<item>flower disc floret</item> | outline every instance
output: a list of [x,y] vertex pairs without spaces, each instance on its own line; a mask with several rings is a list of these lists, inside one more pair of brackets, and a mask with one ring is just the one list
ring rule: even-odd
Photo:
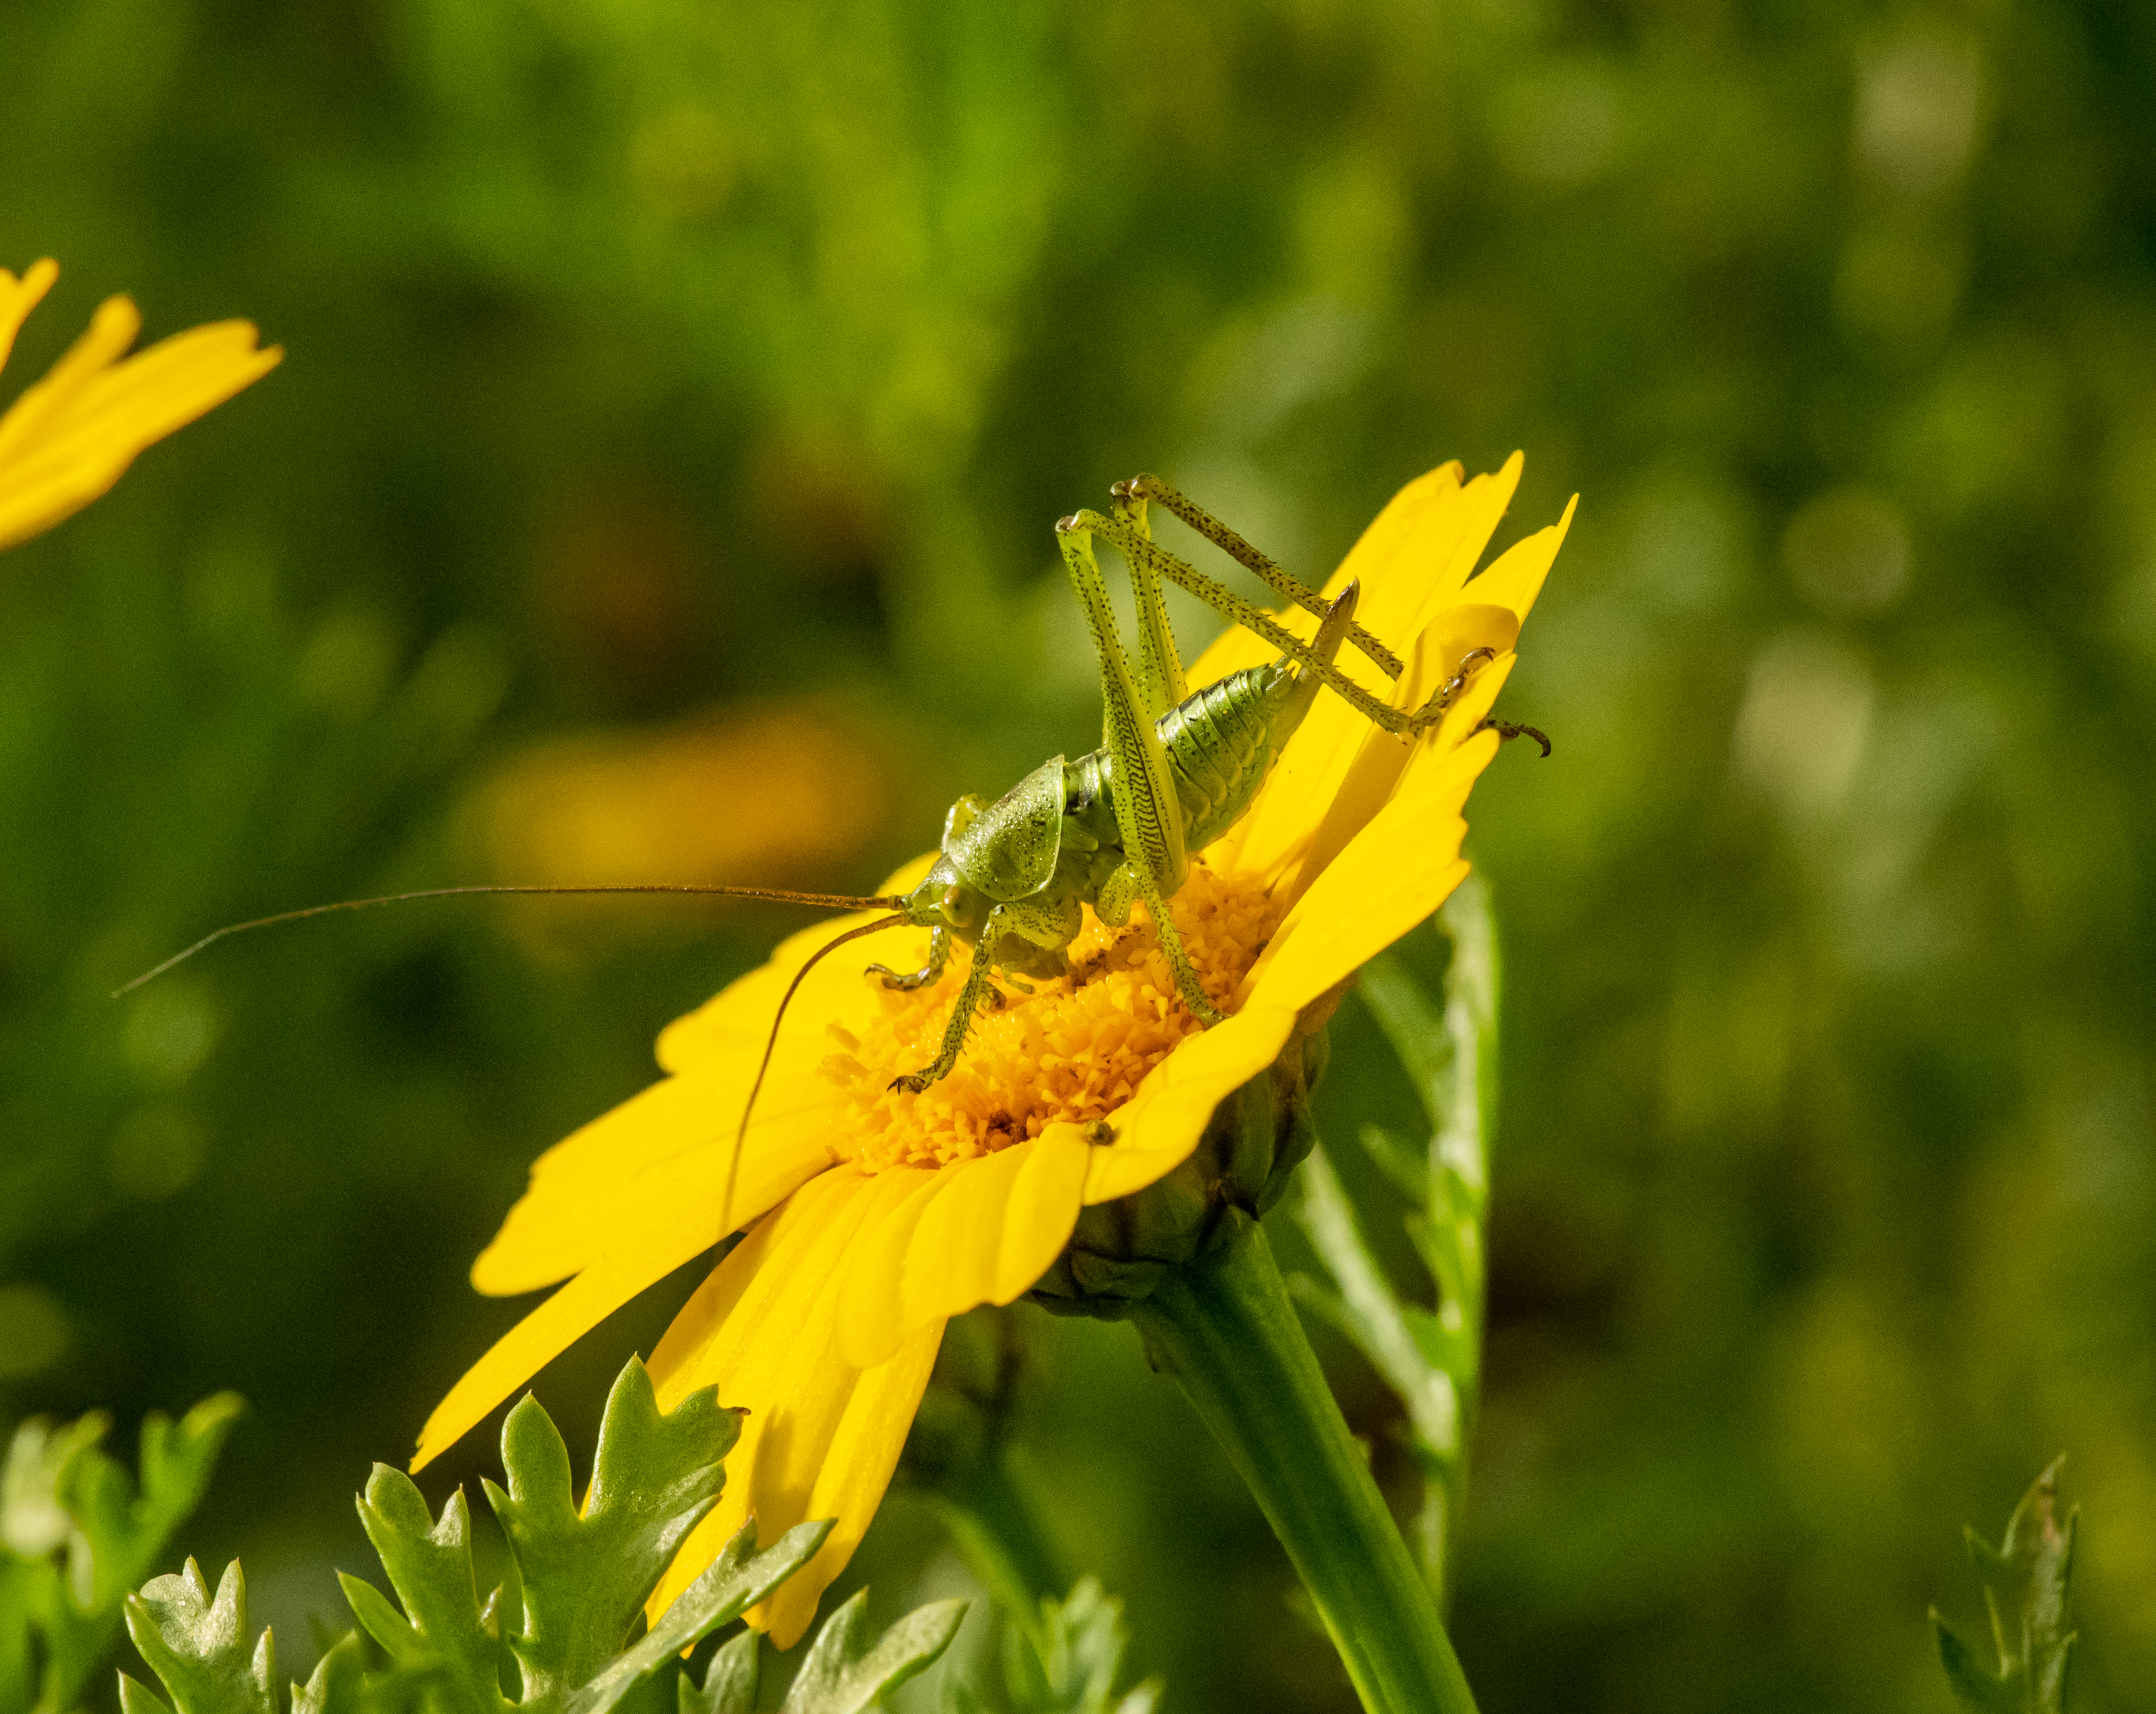
[[[1141,902],[1125,927],[1110,928],[1086,907],[1081,931],[1069,948],[1070,975],[1031,981],[978,1019],[956,1070],[921,1093],[891,1087],[893,1079],[932,1060],[965,975],[959,960],[936,983],[910,993],[878,987],[879,1010],[859,1034],[836,1021],[825,1026],[838,1050],[823,1061],[819,1072],[844,1098],[834,1147],[864,1171],[958,1164],[1040,1137],[1053,1124],[1099,1125],[1129,1101],[1147,1075],[1201,1027],[1178,998],[1168,957]],[[1219,874],[1199,862],[1169,908],[1209,998],[1225,1011],[1285,910],[1260,877]]]

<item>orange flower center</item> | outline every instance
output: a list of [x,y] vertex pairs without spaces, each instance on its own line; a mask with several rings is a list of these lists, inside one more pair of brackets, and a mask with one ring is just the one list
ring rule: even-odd
[[[894,1076],[922,1069],[934,1060],[971,954],[960,947],[940,981],[911,994],[880,988],[879,1015],[861,1038],[834,1023],[826,1028],[841,1050],[823,1062],[821,1074],[843,1092],[845,1111],[836,1147],[870,1172],[899,1166],[934,1167],[971,1159],[1039,1134],[1051,1123],[1102,1120],[1130,1099],[1142,1078],[1200,1025],[1179,999],[1168,962],[1142,902],[1124,929],[1107,928],[1086,908],[1083,928],[1069,948],[1070,973],[1048,980],[1028,978],[1030,996],[1003,983],[1007,1003],[980,1013],[953,1072],[919,1095],[888,1087]],[[1195,862],[1169,910],[1208,996],[1224,1009],[1284,913],[1259,879],[1219,873]]]

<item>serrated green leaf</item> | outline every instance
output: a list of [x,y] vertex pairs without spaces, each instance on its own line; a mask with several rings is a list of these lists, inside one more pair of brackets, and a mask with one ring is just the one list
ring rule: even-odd
[[1358,1134],[1365,1152],[1402,1194],[1414,1204],[1426,1202],[1429,1193],[1429,1161],[1427,1150],[1376,1124],[1364,1124]]
[[[432,1698],[444,1714],[504,1714],[509,1705],[499,1686],[501,1642],[485,1624],[474,1573],[469,1516],[461,1489],[450,1496],[436,1521],[415,1484],[401,1471],[377,1464],[357,1506],[359,1517],[404,1609],[396,1629],[378,1607],[370,1614],[353,1605],[364,1626],[402,1666],[429,1673]],[[394,1643],[377,1631],[377,1625],[396,1635]]]
[[1397,955],[1384,952],[1368,962],[1360,972],[1358,988],[1414,1087],[1433,1126],[1440,1123],[1454,1101],[1455,1045],[1447,1032],[1441,1008],[1432,1004],[1423,988]]
[[796,1526],[766,1552],[757,1554],[753,1520],[733,1537],[713,1563],[672,1604],[645,1636],[619,1655],[566,1701],[562,1714],[605,1714],[636,1682],[766,1597],[818,1552],[835,1524],[832,1519]]
[[511,1413],[502,1435],[507,1492],[490,1484],[486,1491],[517,1561],[523,1581],[519,1625],[508,1640],[526,1674],[526,1702],[561,1703],[601,1672],[625,1643],[649,1594],[687,1534],[716,1503],[726,1478],[720,1461],[738,1438],[737,1414],[719,1408],[711,1388],[698,1392],[663,1416],[642,1363],[632,1358],[614,1383],[603,1420],[591,1487],[580,1511],[572,1489],[567,1453],[551,1420],[529,1396]]
[[[567,1450],[542,1410],[529,1398],[512,1413],[503,1438],[508,1491],[489,1486],[508,1547],[502,1585],[480,1599],[471,1517],[460,1491],[435,1516],[408,1476],[377,1465],[357,1508],[397,1599],[356,1576],[339,1578],[360,1628],[330,1647],[306,1686],[292,1686],[292,1714],[624,1714],[669,1693],[660,1678],[689,1647],[768,1596],[819,1552],[834,1525],[829,1520],[798,1526],[761,1554],[749,1526],[633,1645],[644,1602],[686,1533],[710,1511],[724,1480],[717,1461],[737,1439],[736,1414],[721,1410],[708,1389],[662,1416],[640,1363],[631,1360],[610,1395],[586,1502],[576,1504]],[[213,1600],[192,1561],[182,1577],[159,1579],[129,1605],[129,1620],[172,1706],[140,1685],[122,1691],[138,1714],[276,1714],[268,1634],[245,1672],[244,1588],[234,1566]],[[918,1615],[892,1631],[865,1660],[844,1652],[842,1685],[896,1683],[926,1660]],[[681,1702],[684,1714],[746,1714],[755,1689],[753,1640],[729,1646],[706,1708]],[[362,1632],[387,1656],[387,1666],[370,1670]],[[503,1674],[521,1671],[517,1696],[503,1691]],[[159,1446],[148,1462],[173,1462]]]
[[173,1714],[169,1706],[136,1680],[123,1670],[119,1673],[120,1700],[123,1714]]
[[760,1636],[756,1631],[746,1630],[715,1652],[701,1687],[685,1671],[678,1680],[677,1697],[679,1714],[750,1714],[755,1704],[760,1665]]
[[403,1666],[422,1666],[427,1662],[427,1652],[413,1624],[390,1599],[362,1578],[339,1572],[338,1583],[362,1630],[388,1655],[393,1663]]
[[1441,1460],[1455,1456],[1460,1442],[1457,1391],[1450,1374],[1436,1364],[1409,1321],[1410,1313],[1388,1282],[1368,1245],[1348,1198],[1322,1144],[1301,1168],[1301,1195],[1296,1217],[1335,1281],[1336,1292],[1326,1295],[1298,1280],[1297,1297],[1320,1308],[1363,1352],[1403,1401],[1417,1439]]
[[2078,1516],[2077,1508],[2060,1522],[2056,1502],[2062,1457],[2046,1470],[2017,1504],[1999,1547],[1994,1549],[1973,1530],[1964,1529],[1964,1542],[1985,1585],[1984,1594],[1999,1665],[1996,1672],[1984,1666],[1934,1610],[1931,1616],[1943,1668],[1957,1696],[1971,1708],[2026,1714],[2061,1714],[2075,1634],[2069,1629],[2071,1578]]
[[198,1405],[177,1426],[155,1413],[142,1425],[140,1485],[100,1447],[110,1419],[97,1413],[58,1429],[34,1420],[16,1431],[0,1475],[0,1707],[35,1706],[39,1714],[55,1714],[74,1706],[118,1640],[127,1592],[153,1570],[175,1529],[200,1501],[217,1456],[244,1407],[235,1395],[221,1394]]
[[[1005,1628],[1002,1658],[1005,1704],[1013,1714],[1147,1714],[1160,1691],[1158,1684],[1149,1681],[1116,1700],[1115,1686],[1127,1646],[1120,1602],[1106,1595],[1096,1579],[1081,1580],[1065,1600],[1041,1600],[1037,1624]],[[990,1705],[977,1689],[954,1679],[946,1686],[946,1714],[973,1714]]]
[[2020,1701],[2015,1686],[1986,1670],[1934,1609],[1929,1615],[1942,1663],[1953,1691],[1965,1705],[1989,1714],[2013,1714]]
[[927,1604],[901,1619],[877,1637],[868,1634],[865,1589],[824,1623],[782,1706],[781,1714],[858,1714],[883,1693],[921,1672],[942,1655],[957,1633],[968,1604],[962,1599]]
[[196,1562],[190,1557],[181,1573],[158,1578],[126,1600],[126,1627],[142,1657],[162,1681],[178,1714],[276,1714],[273,1639],[268,1630],[249,1648],[244,1574],[237,1561],[228,1566],[213,1597]]
[[21,1424],[12,1438],[4,1465],[0,1465],[0,1547],[24,1559],[40,1559],[63,1548],[76,1526],[68,1500],[77,1465],[101,1440],[110,1426],[109,1416],[99,1411],[57,1429],[40,1418]]
[[351,1714],[362,1705],[364,1696],[366,1656],[358,1631],[349,1631],[324,1651],[305,1684],[293,1684],[290,1693],[290,1714]]

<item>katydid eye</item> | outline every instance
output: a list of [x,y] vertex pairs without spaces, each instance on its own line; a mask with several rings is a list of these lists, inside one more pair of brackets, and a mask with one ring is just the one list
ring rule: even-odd
[[966,926],[972,915],[964,888],[955,885],[944,890],[942,900],[942,914],[952,926],[960,927]]

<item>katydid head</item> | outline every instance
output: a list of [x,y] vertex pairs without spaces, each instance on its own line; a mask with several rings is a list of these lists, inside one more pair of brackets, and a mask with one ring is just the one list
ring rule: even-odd
[[948,854],[940,856],[918,885],[904,899],[901,908],[906,921],[915,926],[946,930],[969,943],[986,921],[993,901],[963,877]]

